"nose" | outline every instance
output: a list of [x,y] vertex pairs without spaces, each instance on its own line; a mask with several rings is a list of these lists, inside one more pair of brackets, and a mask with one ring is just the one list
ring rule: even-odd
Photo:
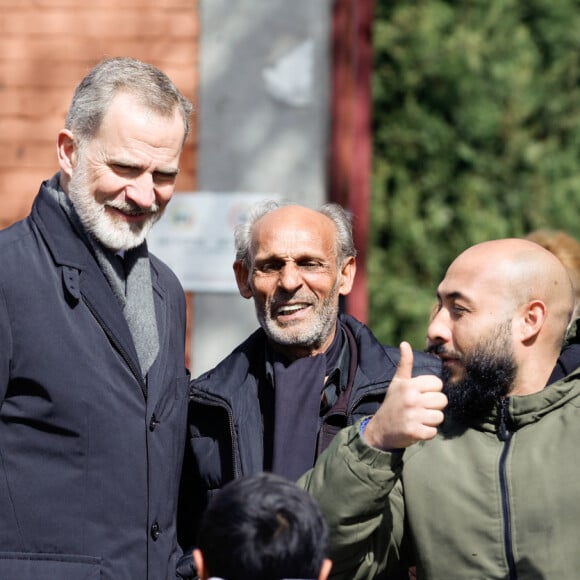
[[130,183],[126,188],[126,199],[143,209],[150,209],[154,204],[156,200],[156,196],[154,183],[152,175],[146,172],[143,172]]
[[432,315],[430,323],[427,330],[427,345],[428,347],[439,344],[444,344],[450,342],[451,338],[451,329],[450,322],[451,322],[448,310],[442,307],[440,308]]
[[278,286],[288,292],[294,291],[301,286],[302,282],[300,271],[295,262],[289,261],[284,264],[280,271],[279,275]]

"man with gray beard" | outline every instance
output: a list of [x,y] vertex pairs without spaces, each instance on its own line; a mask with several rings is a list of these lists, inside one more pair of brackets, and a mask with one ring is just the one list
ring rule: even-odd
[[[202,512],[210,496],[231,479],[263,471],[271,471],[294,481],[312,466],[318,456],[340,429],[377,409],[394,374],[398,359],[398,349],[382,345],[365,325],[350,316],[339,313],[339,299],[351,291],[356,269],[356,257],[350,216],[337,204],[326,204],[317,210],[298,205],[268,202],[256,205],[235,232],[236,256],[234,270],[241,297],[253,300],[260,327],[219,364],[193,382],[189,418],[189,430],[195,477],[188,487],[197,514]],[[440,373],[440,363],[436,357],[416,352],[414,373]],[[196,520],[190,523],[195,535]]]
[[189,131],[191,106],[165,74],[149,65],[130,58],[109,58],[97,64],[77,87],[56,145],[60,172],[42,184],[29,217],[0,233],[0,497],[0,578],[64,580],[98,578],[102,580],[173,580],[181,551],[177,543],[176,512],[186,430],[186,401],[189,379],[185,364],[185,299],[180,283],[166,265],[148,253],[145,238],[173,195],[182,147]]

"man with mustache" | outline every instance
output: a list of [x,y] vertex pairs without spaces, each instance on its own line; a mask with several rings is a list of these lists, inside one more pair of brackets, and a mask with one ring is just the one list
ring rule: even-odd
[[574,306],[573,288],[565,268],[553,254],[528,240],[508,239],[481,243],[466,250],[452,263],[438,289],[438,307],[428,328],[428,349],[438,354],[443,364],[443,380],[435,376],[411,377],[413,355],[408,343],[401,343],[401,359],[384,401],[376,414],[341,432],[302,483],[318,500],[330,524],[333,578],[358,579],[390,576],[402,565],[415,564],[419,579],[464,578],[576,578],[580,563],[577,539],[580,504],[577,482],[580,475],[580,371],[544,388],[556,364]]
[[145,238],[173,195],[182,147],[189,131],[191,106],[165,74],[150,65],[128,58],[110,58],[96,65],[77,87],[56,145],[60,172],[42,184],[29,217],[0,233],[0,496],[0,578],[64,580],[98,578],[105,580],[174,580],[177,560],[181,556],[176,537],[176,508],[185,439],[189,379],[184,360],[185,304],[182,287],[167,266],[148,253]]
[[[240,294],[247,299],[253,299],[260,327],[217,366],[193,382],[189,417],[190,439],[197,477],[186,487],[198,513],[204,509],[210,496],[233,478],[269,470],[294,481],[311,467],[318,455],[341,428],[377,410],[396,369],[398,349],[381,345],[366,326],[352,317],[339,312],[339,299],[351,291],[356,268],[356,258],[350,216],[337,204],[327,204],[318,210],[296,205],[267,202],[253,207],[247,219],[235,232],[236,256],[234,270]],[[415,353],[414,373],[439,373],[441,365],[435,356]]]

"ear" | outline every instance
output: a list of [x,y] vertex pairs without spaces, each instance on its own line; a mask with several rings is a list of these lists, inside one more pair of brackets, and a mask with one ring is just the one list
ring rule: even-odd
[[520,321],[520,340],[524,343],[530,342],[532,340],[538,335],[543,326],[546,319],[547,309],[543,301],[537,300],[533,300],[522,307],[522,315]]
[[77,151],[73,134],[68,129],[64,129],[59,132],[57,139],[57,153],[60,169],[65,176],[70,179],[72,172],[77,160]]
[[327,580],[328,577],[330,573],[332,566],[332,561],[329,559],[324,559],[319,576],[319,580]]
[[346,296],[351,292],[356,272],[356,258],[351,256],[344,261],[341,267],[341,280],[339,288],[339,294]]
[[247,299],[251,298],[253,294],[251,287],[249,283],[249,272],[246,266],[240,261],[236,261],[233,265],[234,272],[239,292],[241,296]]
[[192,551],[198,577],[202,580],[207,580],[209,576],[205,568],[203,556],[201,551],[197,548]]

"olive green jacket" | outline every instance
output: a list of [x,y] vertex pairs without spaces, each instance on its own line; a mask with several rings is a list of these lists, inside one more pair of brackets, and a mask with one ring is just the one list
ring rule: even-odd
[[359,434],[359,423],[341,432],[313,468],[299,482],[318,499],[331,527],[332,578],[357,579],[386,578],[400,565],[416,564],[418,578],[442,580],[570,579],[580,577],[580,375],[578,371],[536,394],[506,398],[496,413],[484,422],[467,428],[446,421],[435,439],[415,444],[403,453],[382,452],[367,445]]

